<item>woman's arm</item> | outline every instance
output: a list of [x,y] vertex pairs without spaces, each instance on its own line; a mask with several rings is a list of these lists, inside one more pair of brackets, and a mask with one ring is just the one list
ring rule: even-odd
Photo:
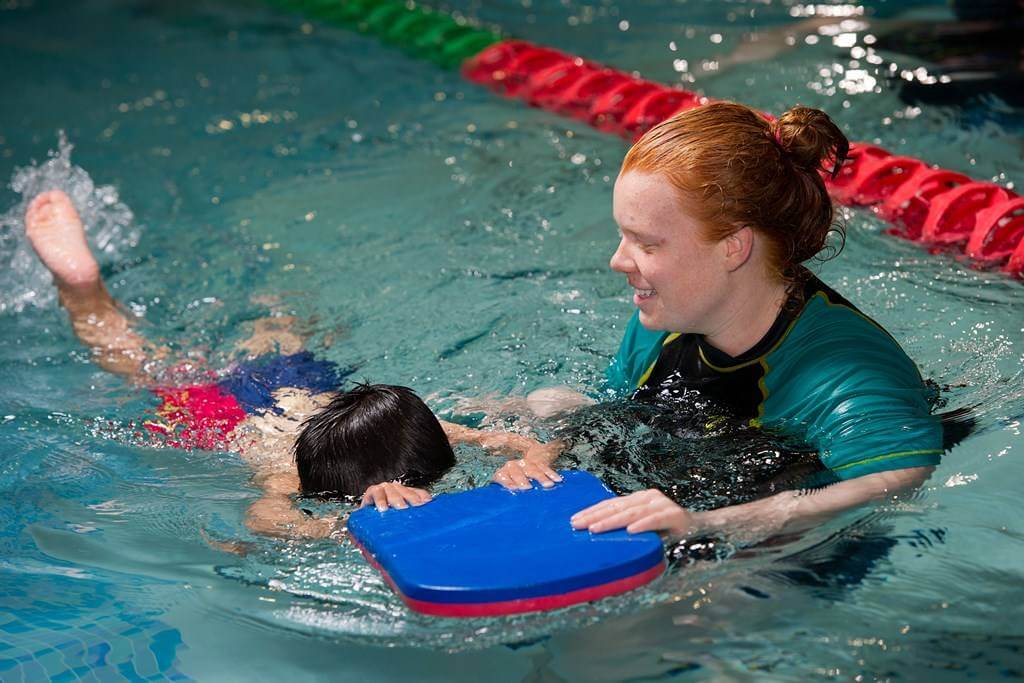
[[552,417],[559,414],[573,411],[579,408],[592,405],[596,403],[594,399],[563,385],[562,387],[552,387],[535,390],[526,396],[526,406],[534,415],[542,419]]
[[495,394],[479,397],[458,399],[456,406],[457,413],[485,413],[484,423],[495,421],[503,416],[512,415],[545,419],[583,407],[594,404],[596,400],[569,387],[559,386],[535,390],[525,397],[511,397],[497,398]]
[[778,534],[807,528],[840,512],[889,498],[918,487],[926,481],[933,471],[934,467],[916,467],[872,474],[837,483],[815,491],[788,491],[750,503],[702,512],[690,511],[673,502],[659,490],[651,489],[604,501],[581,511],[572,517],[573,528],[599,533],[626,527],[627,532],[658,531],[673,541],[708,534],[719,534],[743,542],[754,542]]

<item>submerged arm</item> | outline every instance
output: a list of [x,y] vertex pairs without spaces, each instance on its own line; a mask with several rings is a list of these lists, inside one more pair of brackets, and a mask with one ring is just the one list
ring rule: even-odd
[[516,415],[524,417],[536,417],[544,419],[582,407],[595,404],[595,400],[569,387],[560,386],[539,389],[532,392],[525,397],[514,397],[496,398],[494,394],[482,397],[460,399],[457,403],[457,411],[461,413],[485,413],[484,424],[506,415]]
[[562,479],[550,466],[565,448],[563,441],[555,441],[543,444],[536,440],[525,436],[509,432],[493,432],[474,429],[459,425],[441,421],[442,426],[452,444],[463,443],[473,444],[506,455],[519,456],[518,460],[510,460],[500,467],[494,476],[495,481],[510,489],[526,489],[531,487],[530,480],[535,480],[545,487],[550,487]]
[[468,444],[475,445],[502,455],[517,455],[521,457],[526,457],[531,454],[540,459],[543,453],[547,451],[551,444],[542,444],[536,440],[526,436],[512,432],[501,432],[476,429],[443,421],[439,421],[451,444]]
[[731,536],[746,534],[762,537],[809,528],[847,510],[886,500],[919,488],[930,476],[935,467],[916,467],[872,474],[836,483],[825,488],[809,491],[787,491],[755,502],[694,514],[697,529],[704,533],[719,533]]

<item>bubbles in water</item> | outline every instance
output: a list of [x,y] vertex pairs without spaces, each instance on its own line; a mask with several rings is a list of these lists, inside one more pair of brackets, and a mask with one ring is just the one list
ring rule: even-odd
[[22,196],[19,201],[0,216],[0,313],[21,311],[30,306],[48,306],[57,298],[51,276],[35,255],[24,235],[24,218],[29,202],[41,192],[58,189],[67,193],[81,216],[90,246],[100,263],[110,262],[126,249],[137,245],[139,230],[133,224],[133,213],[120,199],[114,186],[96,186],[86,170],[72,164],[70,158],[73,147],[62,132],[58,134],[58,149],[49,151],[47,160],[41,164],[32,163],[15,169],[9,187]]

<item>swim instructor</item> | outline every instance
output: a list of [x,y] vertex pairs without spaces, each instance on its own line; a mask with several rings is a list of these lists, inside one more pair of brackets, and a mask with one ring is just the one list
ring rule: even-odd
[[[797,439],[817,451],[834,484],[812,491],[788,491],[746,504],[709,511],[688,511],[655,488],[607,500],[574,515],[572,526],[598,533],[625,527],[630,533],[653,530],[673,539],[712,534],[757,538],[812,525],[817,519],[916,487],[927,480],[943,453],[943,425],[930,411],[927,388],[913,362],[884,329],[801,265],[822,253],[833,226],[833,207],[820,173],[838,168],[848,154],[848,140],[824,112],[797,106],[773,122],[743,105],[721,102],[684,112],[652,129],[628,151],[614,187],[613,208],[621,239],[610,263],[633,287],[635,310],[607,375],[611,388],[640,400],[666,390],[695,390],[738,418],[772,432]],[[511,488],[554,481],[551,460],[526,459],[509,462],[496,473],[495,480]]]

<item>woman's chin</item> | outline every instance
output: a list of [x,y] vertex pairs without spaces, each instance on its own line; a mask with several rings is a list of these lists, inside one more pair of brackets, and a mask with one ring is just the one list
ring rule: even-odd
[[639,310],[639,321],[646,329],[654,331],[664,330],[668,328],[662,327],[658,316],[653,312],[646,312],[642,306]]

